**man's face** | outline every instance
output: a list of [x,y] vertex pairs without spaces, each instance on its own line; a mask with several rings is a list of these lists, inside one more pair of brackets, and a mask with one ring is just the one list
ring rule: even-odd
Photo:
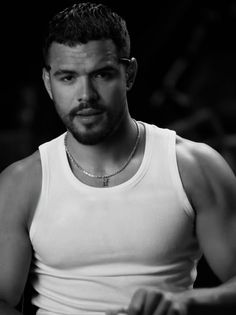
[[126,80],[125,67],[119,62],[115,46],[111,40],[101,40],[90,42],[71,47],[56,43],[52,43],[49,53],[49,64],[50,68],[49,72],[45,70],[43,75],[45,84],[50,96],[53,100],[58,113],[66,127],[74,136],[78,141],[84,144],[96,144],[104,140],[113,132],[120,122],[123,116],[127,112],[126,89]]

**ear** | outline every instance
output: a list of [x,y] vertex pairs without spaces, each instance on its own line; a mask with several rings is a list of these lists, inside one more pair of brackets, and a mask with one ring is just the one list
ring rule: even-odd
[[126,79],[127,91],[129,91],[132,87],[134,83],[136,76],[138,67],[137,60],[135,58],[131,58],[129,65],[127,66],[126,73]]
[[50,79],[50,75],[49,70],[48,70],[44,67],[42,71],[42,78],[44,82],[45,87],[51,99],[52,99],[51,83]]

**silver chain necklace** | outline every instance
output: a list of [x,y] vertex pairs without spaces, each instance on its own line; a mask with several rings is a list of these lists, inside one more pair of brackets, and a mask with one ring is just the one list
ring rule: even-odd
[[127,166],[133,157],[139,143],[140,137],[140,129],[138,124],[135,119],[134,121],[137,128],[137,134],[134,146],[128,158],[125,163],[121,166],[121,168],[111,174],[107,175],[96,175],[91,173],[87,171],[83,168],[81,167],[68,148],[67,137],[68,134],[65,135],[64,142],[66,152],[71,162],[84,174],[92,178],[102,179],[104,187],[109,186],[109,182],[110,178],[118,174],[124,170]]

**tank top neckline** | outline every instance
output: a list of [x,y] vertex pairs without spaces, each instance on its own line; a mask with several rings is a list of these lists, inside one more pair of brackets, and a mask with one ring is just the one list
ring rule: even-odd
[[114,191],[116,192],[120,190],[124,190],[133,187],[144,175],[148,167],[150,161],[152,148],[152,134],[148,128],[152,127],[145,123],[141,122],[145,128],[145,145],[143,157],[140,165],[138,169],[134,175],[126,181],[120,184],[114,186],[108,187],[97,187],[88,185],[84,183],[77,178],[72,171],[67,157],[66,152],[64,145],[64,141],[65,133],[60,137],[61,142],[60,149],[60,156],[62,160],[62,165],[64,165],[63,170],[66,176],[69,181],[76,189],[95,192],[104,193]]

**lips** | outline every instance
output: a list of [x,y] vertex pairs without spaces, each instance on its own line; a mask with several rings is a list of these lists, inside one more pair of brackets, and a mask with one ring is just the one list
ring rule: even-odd
[[86,108],[88,109],[84,109],[77,112],[76,115],[84,117],[91,116],[93,116],[98,115],[103,113],[103,111],[101,110],[99,110],[91,108]]

